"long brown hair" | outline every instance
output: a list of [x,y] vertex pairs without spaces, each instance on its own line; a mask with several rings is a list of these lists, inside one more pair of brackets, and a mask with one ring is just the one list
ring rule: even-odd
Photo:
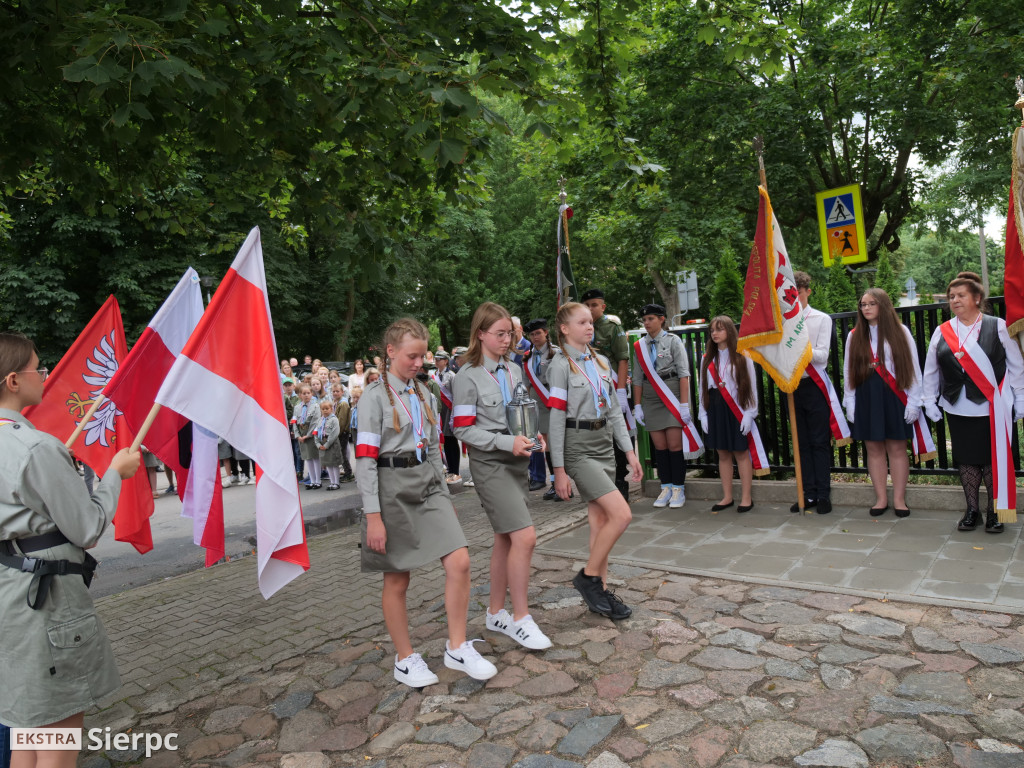
[[[574,312],[581,310],[590,314],[590,309],[581,303],[573,302],[568,302],[559,308],[556,315],[556,327],[558,330],[560,338],[564,339],[564,334],[562,330],[562,325],[568,325],[569,319]],[[588,343],[585,351],[591,355],[600,367],[605,370],[609,370],[608,366]],[[569,362],[570,368],[582,373],[569,355],[565,354],[566,358]]]
[[[475,366],[482,365],[484,354],[482,343],[479,337],[480,332],[487,332],[497,322],[504,319],[511,323],[511,314],[502,306],[493,302],[485,302],[478,307],[473,316],[471,324],[470,340],[466,356],[469,364]],[[509,359],[507,353],[503,358],[507,363]]]
[[[878,338],[879,364],[884,364],[884,345],[888,344],[893,358],[897,386],[902,390],[908,390],[913,384],[917,375],[910,348],[901,323],[886,292],[878,288],[870,288],[862,295],[877,302],[878,310],[877,330]],[[870,366],[873,361],[870,343],[870,325],[864,316],[858,302],[858,318],[849,342],[849,362],[846,374],[850,387],[855,388],[868,379],[872,371]]]
[[[383,347],[386,356],[388,346],[398,347],[407,335],[411,336],[417,340],[429,342],[429,331],[423,324],[412,318],[401,318],[388,326],[383,337]],[[392,389],[388,380],[388,370],[390,361],[386,359],[381,372],[382,382],[387,394],[389,402],[392,408],[393,420],[393,427],[396,433],[401,429]],[[414,377],[413,387],[416,394],[423,405],[424,410],[431,425],[437,426],[432,408],[428,407],[418,381]]]
[[715,360],[718,354],[718,345],[711,340],[711,331],[716,330],[724,330],[726,334],[726,340],[730,361],[733,371],[733,377],[736,381],[739,406],[745,409],[754,405],[754,395],[745,356],[737,352],[738,335],[736,327],[731,317],[724,315],[713,317],[708,325],[708,337],[703,358],[701,362],[701,392],[703,401],[707,403],[708,393],[708,368],[711,362]]

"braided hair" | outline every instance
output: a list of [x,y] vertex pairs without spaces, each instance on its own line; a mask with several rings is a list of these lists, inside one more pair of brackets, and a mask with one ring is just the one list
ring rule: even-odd
[[[564,338],[563,326],[568,325],[571,317],[575,312],[580,311],[590,313],[590,311],[585,305],[575,302],[568,302],[560,307],[556,315],[556,325],[559,331],[560,336]],[[585,352],[591,355],[598,365],[605,370],[609,370],[609,367],[602,357],[598,355],[591,345],[587,343]],[[579,373],[583,373],[575,363],[570,355],[566,354],[565,355],[571,369]],[[561,350],[565,353],[564,346]]]
[[[384,334],[383,343],[385,354],[388,347],[398,347],[407,336],[411,336],[417,340],[429,342],[429,332],[423,324],[412,318],[402,318],[389,325]],[[391,360],[386,358],[381,374],[383,383],[392,409],[393,427],[397,433],[401,429],[392,387],[388,380],[388,371]],[[420,401],[431,425],[436,427],[437,422],[432,408],[428,407],[418,381],[413,379],[413,389]]]

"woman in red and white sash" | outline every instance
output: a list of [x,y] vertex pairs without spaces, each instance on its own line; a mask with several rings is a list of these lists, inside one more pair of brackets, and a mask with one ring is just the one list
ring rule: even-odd
[[660,494],[654,504],[656,508],[682,508],[685,502],[686,455],[684,451],[684,427],[695,433],[689,403],[690,367],[684,344],[679,337],[665,330],[667,322],[665,308],[657,304],[647,304],[641,310],[641,318],[647,335],[634,343],[637,360],[633,375],[634,415],[637,421],[646,427],[654,446],[654,458],[661,486]]
[[901,323],[886,292],[872,287],[860,298],[857,323],[847,336],[844,363],[844,404],[853,440],[864,440],[869,474],[876,494],[876,502],[869,512],[871,516],[880,516],[888,510],[886,482],[887,469],[892,478],[894,511],[897,517],[909,517],[905,496],[909,470],[907,440],[915,439],[915,428],[920,418],[922,385],[918,355],[909,329]]
[[979,275],[962,271],[947,287],[947,297],[954,317],[935,330],[930,342],[924,370],[923,404],[927,417],[938,422],[945,410],[952,447],[953,460],[958,466],[968,508],[958,524],[959,531],[972,531],[980,522],[979,490],[983,479],[988,492],[988,504],[984,526],[987,533],[1001,533],[1004,527],[998,516],[998,509],[1008,512],[1017,506],[1014,467],[1010,444],[1014,428],[1013,419],[1024,417],[1024,362],[1019,345],[1010,338],[1004,320],[984,313],[986,297]]
[[722,500],[711,507],[712,511],[719,511],[733,506],[732,479],[734,461],[738,470],[741,483],[741,497],[737,512],[749,512],[753,507],[751,492],[754,467],[751,451],[755,451],[760,465],[767,469],[760,440],[750,438],[756,429],[755,422],[758,411],[758,400],[753,385],[755,372],[753,361],[737,351],[737,328],[730,317],[722,315],[712,319],[709,324],[710,343],[707,344],[701,365],[699,418],[706,437],[705,443],[708,448],[717,450],[723,494]]

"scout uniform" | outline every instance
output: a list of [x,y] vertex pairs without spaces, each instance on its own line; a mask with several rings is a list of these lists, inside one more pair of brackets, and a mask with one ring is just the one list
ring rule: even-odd
[[[681,398],[682,381],[690,377],[689,361],[683,342],[679,337],[663,329],[659,334],[652,339],[647,334],[639,340],[640,344],[646,345],[651,351],[650,357],[655,366],[658,376]],[[680,422],[666,407],[653,386],[643,386],[646,380],[642,366],[636,365],[633,378],[633,386],[642,387],[641,403],[647,431],[655,431],[681,427]]]
[[327,469],[331,482],[329,489],[337,489],[338,473],[343,458],[340,440],[340,423],[337,417],[333,413],[327,417],[321,416],[318,422],[316,443],[324,446],[324,450],[318,449],[323,467]]
[[495,533],[509,533],[534,525],[527,504],[527,469],[531,458],[512,455],[515,439],[509,432],[505,409],[505,399],[497,376],[507,376],[508,394],[513,394],[523,375],[520,368],[506,359],[496,362],[484,355],[482,365],[468,365],[460,369],[454,378],[453,397],[453,430],[457,438],[473,448],[469,453],[469,462],[477,491]]
[[[311,398],[308,404],[301,402],[294,407],[293,418],[297,421],[292,426],[295,437],[304,437],[312,432],[319,421],[320,415],[319,405],[315,398]],[[304,461],[319,460],[319,453],[314,440],[307,440],[299,443],[300,455]],[[310,481],[315,484],[320,479],[311,477]]]
[[625,453],[633,449],[622,413],[614,394],[614,387],[606,358],[581,352],[564,343],[562,353],[552,359],[547,371],[551,395],[551,403],[549,439],[553,467],[563,467],[574,482],[585,500],[592,501],[616,490],[614,469],[613,442]]
[[[416,382],[391,382],[391,402],[388,397],[388,387],[383,378],[367,386],[360,399],[357,410],[358,428],[356,443],[356,477],[366,514],[380,513],[387,534],[386,552],[382,554],[370,550],[366,542],[367,528],[364,516],[362,528],[361,567],[363,571],[405,572],[427,565],[468,544],[452,506],[440,456],[438,435],[423,409],[428,408],[436,415],[436,406],[423,386],[417,388],[425,395],[423,403],[412,389]],[[399,431],[394,430],[394,416],[397,412]]]
[[[90,578],[95,561],[82,549],[96,543],[112,520],[121,490],[121,479],[116,470],[108,470],[90,498],[68,452],[60,441],[35,429],[20,413],[0,408],[0,666],[3,670],[3,684],[0,688],[0,722],[13,727],[36,727],[51,724],[86,710],[121,687],[111,646],[88,592],[83,565]],[[66,575],[24,572],[10,563],[22,562],[26,556],[46,562],[65,561]]]
[[[537,401],[539,415],[540,429],[541,434],[547,434],[549,427],[550,412],[533,384],[534,378],[544,387],[549,387],[548,376],[548,369],[555,356],[549,356],[553,346],[549,343],[533,349],[529,352],[524,361],[524,367],[529,367],[529,372],[524,381],[532,398]],[[557,348],[554,355],[558,354]]]

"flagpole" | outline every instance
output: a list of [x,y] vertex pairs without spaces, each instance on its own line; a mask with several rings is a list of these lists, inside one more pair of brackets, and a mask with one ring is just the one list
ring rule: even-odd
[[145,420],[141,426],[131,446],[131,452],[139,451],[140,447],[157,416],[162,406],[160,403],[154,403]]
[[93,401],[91,405],[68,439],[65,443],[66,448],[70,450],[86,426],[100,406],[106,399],[104,395],[100,394]]
[[[805,501],[802,476],[802,467],[800,458],[799,441],[796,426],[796,416],[794,395],[791,391],[787,396],[789,419],[791,434],[797,491],[798,496],[797,501],[799,513],[805,513]],[[767,185],[766,174],[763,157],[764,146],[762,137],[758,135],[754,139],[753,143],[759,166],[760,183],[767,193]]]

